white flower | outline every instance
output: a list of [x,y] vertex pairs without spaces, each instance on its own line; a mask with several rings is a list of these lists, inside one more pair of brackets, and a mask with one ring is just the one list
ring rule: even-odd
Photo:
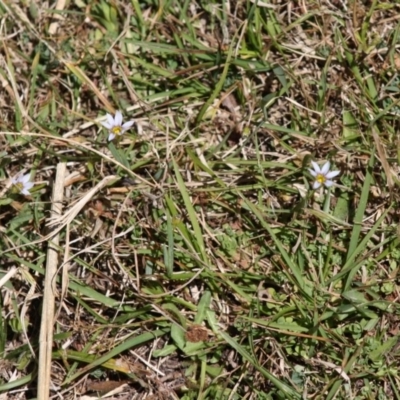
[[12,184],[16,186],[19,189],[20,193],[26,195],[30,195],[29,189],[30,190],[34,185],[34,183],[29,181],[30,179],[30,173],[29,173],[25,175],[21,175],[11,178],[11,180]]
[[114,118],[111,114],[106,114],[107,122],[101,123],[109,132],[108,142],[112,140],[117,136],[124,134],[127,130],[131,128],[134,123],[134,121],[130,121],[123,124],[122,123],[123,119],[122,114],[120,111],[116,111],[115,116]]
[[332,178],[333,178],[340,174],[340,171],[329,171],[330,169],[330,162],[328,161],[324,164],[322,168],[320,168],[318,164],[316,162],[312,161],[311,161],[313,168],[308,170],[315,179],[314,183],[313,184],[313,189],[318,189],[322,184],[326,187],[331,187],[333,184]]

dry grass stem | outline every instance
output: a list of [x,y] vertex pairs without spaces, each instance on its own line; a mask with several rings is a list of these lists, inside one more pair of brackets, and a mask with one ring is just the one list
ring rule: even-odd
[[[52,358],[53,338],[54,322],[55,300],[57,296],[56,279],[59,261],[59,244],[60,242],[59,231],[50,238],[48,245],[46,263],[46,268],[43,293],[42,314],[40,329],[39,348],[38,392],[37,396],[39,400],[46,400],[50,398],[50,389]],[[64,182],[66,171],[66,163],[61,163],[57,165],[56,177],[53,188],[51,214],[52,219],[62,216],[62,205],[64,198]]]

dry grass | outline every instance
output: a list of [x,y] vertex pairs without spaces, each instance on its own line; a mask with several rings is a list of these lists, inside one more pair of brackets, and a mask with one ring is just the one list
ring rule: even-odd
[[[1,81],[0,184],[0,395],[2,399],[84,398],[147,399],[400,399],[398,246],[399,164],[399,6],[393,2],[329,1],[288,2],[268,1],[139,1],[9,2],[0,1],[0,77]],[[327,159],[341,172],[333,188],[313,191],[309,169],[311,159],[321,164]],[[54,338],[48,365],[38,358],[45,345],[38,337],[53,336],[43,317],[43,293],[55,284]],[[120,109],[126,121],[134,119],[135,127],[112,142],[100,123]],[[50,215],[57,169],[65,164],[62,216]],[[30,173],[35,184],[30,196],[20,195],[9,179],[21,173]],[[48,252],[53,235],[58,234],[56,277],[50,276]]]

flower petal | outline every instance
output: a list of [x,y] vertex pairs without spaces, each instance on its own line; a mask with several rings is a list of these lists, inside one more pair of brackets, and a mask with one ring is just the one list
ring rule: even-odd
[[28,190],[32,189],[32,188],[34,185],[34,183],[32,182],[28,182],[24,185],[24,189]]
[[29,173],[24,175],[20,178],[20,182],[23,183],[24,187],[29,181],[30,179],[30,175]]
[[27,196],[31,194],[30,193],[27,189],[23,188],[20,192],[22,194]]
[[119,110],[115,112],[114,122],[116,126],[121,126],[123,118],[122,115],[122,114]]
[[316,177],[318,174],[318,172],[317,172],[312,169],[308,169],[308,170],[313,177]]
[[110,126],[114,126],[115,124],[115,122],[113,116],[110,114],[106,114],[107,122]]
[[329,172],[330,167],[330,163],[328,160],[323,166],[321,170],[321,172],[324,176],[325,175]]
[[114,139],[115,137],[116,136],[112,133],[110,133],[108,137],[108,141],[110,141]]
[[331,180],[326,180],[324,183],[325,186],[329,188],[330,187],[332,186],[334,182]]
[[134,122],[135,121],[129,121],[125,123],[122,126],[123,130],[125,131],[129,129],[133,126]]
[[340,171],[331,171],[325,175],[327,179],[330,179],[335,177],[340,174]]
[[319,166],[315,161],[311,161],[312,167],[313,165],[314,170],[317,174],[321,172],[321,170]]
[[321,185],[321,183],[317,181],[314,181],[313,185],[313,189],[315,190],[319,188]]
[[108,122],[105,122],[101,123],[102,126],[109,130],[113,128],[112,127],[115,125],[113,124],[111,124]]

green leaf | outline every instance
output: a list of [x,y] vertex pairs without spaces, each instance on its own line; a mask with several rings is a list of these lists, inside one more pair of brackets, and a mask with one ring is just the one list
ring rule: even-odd
[[110,151],[116,160],[121,164],[127,168],[131,168],[130,167],[129,163],[124,153],[120,150],[116,148],[113,141],[111,141],[108,143],[108,147]]
[[[257,358],[252,355],[239,343],[227,333],[218,329],[215,333],[222,337],[228,345],[242,356],[244,360],[252,365],[267,379],[274,385],[285,393],[286,396],[290,396],[290,399],[301,399],[301,395],[291,387],[287,383],[282,380],[277,378],[267,370],[256,362]],[[216,327],[215,321],[211,321],[210,326]],[[213,319],[212,313],[208,313],[209,318]]]
[[178,348],[182,350],[185,348],[186,343],[184,330],[178,325],[174,323],[173,323],[171,327],[171,337]]
[[137,336],[132,337],[125,340],[120,344],[105,354],[99,357],[97,355],[93,360],[87,357],[90,356],[82,354],[81,362],[89,361],[88,365],[87,365],[74,374],[68,377],[62,384],[67,384],[75,380],[80,376],[97,367],[107,362],[113,358],[129,350],[145,343],[153,340],[158,337],[162,336],[169,331],[165,329],[161,330],[150,331]]
[[374,350],[369,353],[368,358],[372,361],[377,361],[385,358],[386,355],[396,346],[399,341],[399,335],[396,335],[383,342],[378,348]]
[[211,301],[211,292],[209,291],[205,291],[202,296],[198,304],[198,310],[195,318],[194,323],[199,324],[201,324],[204,320],[206,316],[206,312],[209,310]]
[[367,301],[363,293],[362,293],[357,290],[348,290],[350,291],[343,292],[342,295],[346,300],[348,300],[353,303],[358,304],[363,304],[367,303]]
[[184,181],[175,160],[173,158],[173,163],[175,174],[177,181],[178,187],[182,196],[185,206],[187,212],[192,226],[195,234],[191,238],[191,243],[194,249],[196,249],[200,254],[201,258],[203,262],[207,262],[208,258],[205,251],[205,246],[203,238],[203,234],[199,224],[197,215],[192,202],[190,198]]
[[348,192],[341,192],[337,199],[337,202],[334,210],[333,215],[337,220],[345,222],[348,220],[350,207],[349,209],[349,203],[350,201]]
[[[266,230],[269,234],[281,255],[284,262],[284,265],[288,267],[289,271],[285,271],[288,277],[299,289],[306,297],[307,299],[311,300],[311,288],[307,286],[304,280],[302,272],[298,265],[294,262],[285,248],[282,243],[275,234],[274,230],[267,224],[258,208],[239,192],[239,196],[243,199],[243,201],[247,206],[255,215],[258,219],[260,223]],[[289,270],[291,273],[290,275]]]

